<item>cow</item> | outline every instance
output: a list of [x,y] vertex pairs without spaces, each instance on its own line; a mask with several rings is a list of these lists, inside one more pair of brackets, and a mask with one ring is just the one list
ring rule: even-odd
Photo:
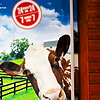
[[38,97],[42,100],[71,100],[71,84],[70,80],[71,80],[70,60],[65,61],[67,60],[64,57],[67,52],[69,48],[70,42],[70,36],[68,35],[64,35],[60,37],[58,41],[57,46],[55,52],[54,50],[50,50],[46,48],[41,44],[36,44],[29,46],[29,47],[25,53],[24,61],[19,65],[12,62],[3,62],[0,66],[1,69],[8,74],[12,76],[17,75],[21,75],[26,74],[27,77],[30,81]]

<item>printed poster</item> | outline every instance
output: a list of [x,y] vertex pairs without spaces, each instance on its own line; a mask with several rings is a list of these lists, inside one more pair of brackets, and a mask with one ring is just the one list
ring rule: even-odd
[[[71,100],[71,35],[70,14],[70,0],[36,0],[0,0],[0,70],[1,68],[0,74],[0,78],[2,78],[1,84],[0,87],[0,98],[4,99],[15,100],[22,100],[22,98],[25,100],[40,100],[38,99],[45,100]],[[21,89],[29,83],[26,83],[22,86],[19,88],[17,82],[15,86],[15,87],[8,86],[10,87],[10,88],[4,86],[4,85],[16,82],[22,81],[24,79],[15,79],[15,77],[21,76],[26,75],[26,77],[29,81],[32,86],[23,90]],[[74,33],[76,37],[75,40],[77,37],[77,14],[76,10],[77,6],[76,4],[76,0],[74,2]],[[78,85],[76,80],[75,82],[75,96],[76,100],[78,100]],[[6,78],[7,77],[1,75],[3,73],[4,73],[11,76],[12,77]],[[76,57],[77,60],[78,51],[76,54],[77,48],[75,49]],[[75,66],[76,67],[78,67],[77,62]],[[13,92],[11,94],[11,96],[9,92]],[[78,69],[76,68],[76,73]],[[8,88],[9,91],[6,91],[7,89]],[[77,75],[77,73],[74,74]]]

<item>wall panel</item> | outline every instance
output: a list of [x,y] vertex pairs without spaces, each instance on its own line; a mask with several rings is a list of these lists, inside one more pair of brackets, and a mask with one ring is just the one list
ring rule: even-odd
[[[83,85],[84,88],[87,88],[88,94],[87,96],[86,93],[84,98],[80,93],[80,100],[100,100],[100,0],[81,0],[85,2],[84,3],[79,0],[78,1],[79,6],[78,9],[79,9],[78,12],[78,22],[79,28],[78,26],[79,32],[79,59],[80,75],[82,72],[82,74],[86,73],[87,77],[86,77],[86,83],[84,83],[85,80],[83,80],[83,83],[81,82],[80,82],[80,86],[82,86]],[[80,76],[80,81],[84,78],[85,78],[85,76]],[[82,89],[80,89],[80,92],[84,91],[83,87]],[[82,59],[86,58],[86,62]],[[88,86],[90,87],[84,87],[84,86]],[[84,62],[86,64],[84,64],[82,63]],[[84,11],[85,9],[87,11]],[[81,17],[79,16],[80,14],[81,16]],[[82,60],[84,61],[82,62],[81,62]],[[84,72],[85,70],[87,72]],[[82,10],[83,8],[84,10]],[[83,51],[83,55],[82,53]],[[83,69],[84,71],[82,71]],[[83,15],[85,16],[82,16]]]

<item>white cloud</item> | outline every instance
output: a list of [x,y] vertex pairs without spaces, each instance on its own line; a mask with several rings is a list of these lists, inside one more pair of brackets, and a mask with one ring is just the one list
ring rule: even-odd
[[10,35],[9,31],[5,28],[2,26],[0,26],[0,40],[4,40],[8,38]]
[[[54,8],[53,10],[51,10],[47,9],[43,7],[41,7],[42,11],[42,19],[40,23],[37,27],[34,28],[29,30],[25,30],[20,28],[13,22],[12,18],[5,15],[6,16],[0,16],[0,35],[0,39],[2,39],[1,37],[2,37],[5,39],[1,41],[3,42],[0,41],[0,46],[4,48],[2,50],[4,49],[7,51],[5,52],[10,51],[8,48],[10,45],[12,40],[15,39],[19,38],[19,39],[24,37],[29,39],[30,43],[34,42],[33,43],[33,44],[36,43],[43,43],[45,41],[52,40],[56,40],[61,36],[64,34],[66,34],[66,33],[70,35],[70,25],[64,26],[66,25],[64,25],[58,20],[57,16],[59,16],[59,13],[55,12]],[[0,47],[0,51],[1,53],[1,48]]]
[[49,3],[48,1],[48,5],[51,5],[50,1]]
[[55,9],[51,10],[45,8],[41,6],[42,12],[42,16],[45,17],[51,18],[49,17],[54,18],[56,17],[60,14],[56,12],[55,13]]
[[0,16],[0,25],[5,26],[6,26],[6,28],[10,29],[12,31],[18,27],[14,24],[14,23],[11,17],[9,17],[6,15],[2,16]]

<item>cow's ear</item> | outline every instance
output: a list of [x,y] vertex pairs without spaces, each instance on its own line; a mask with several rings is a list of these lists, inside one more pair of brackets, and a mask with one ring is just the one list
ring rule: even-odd
[[16,64],[12,62],[4,62],[0,65],[0,69],[1,69],[6,73],[10,75],[23,75],[24,65],[25,60],[24,60],[21,65]]
[[65,55],[67,52],[69,48],[70,42],[70,36],[68,35],[63,35],[63,36],[59,38],[57,45],[56,51],[56,55],[60,60],[60,57]]

